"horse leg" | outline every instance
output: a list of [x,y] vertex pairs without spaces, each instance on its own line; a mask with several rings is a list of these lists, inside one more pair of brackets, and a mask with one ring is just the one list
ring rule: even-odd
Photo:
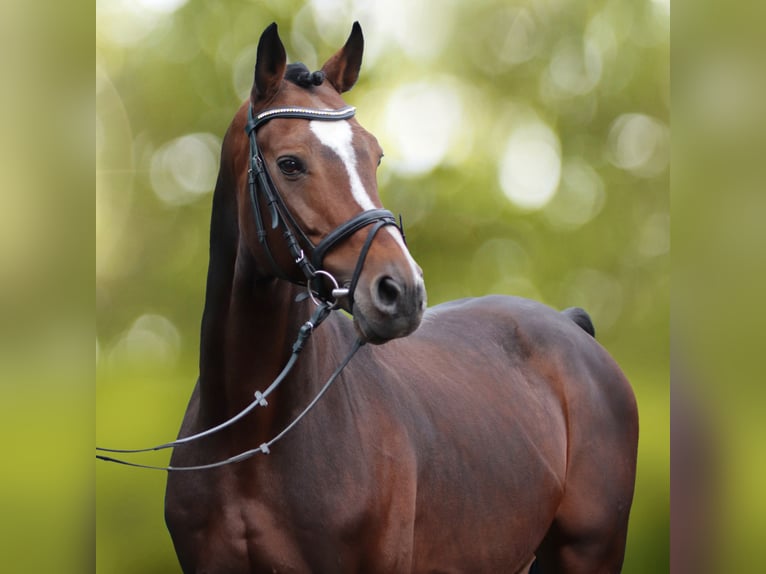
[[538,550],[537,557],[528,574],[545,574],[550,573],[573,574],[617,574],[621,571],[625,548],[625,538],[627,528],[620,532],[616,532],[611,536],[604,537],[572,538],[562,536],[560,532],[551,532]]
[[556,512],[553,522],[536,554],[540,573],[585,574],[615,574],[621,571],[625,551],[629,513],[633,496],[635,476],[635,450],[636,440],[632,437],[633,429],[625,433],[616,433],[617,437],[601,434],[602,439],[601,448],[594,448],[593,443],[578,440],[578,444],[587,444],[587,448],[573,448],[570,457],[565,486],[565,494]]
[[580,480],[567,479],[567,493],[545,538],[536,552],[536,561],[529,572],[573,574],[615,574],[621,571],[625,551],[628,523],[628,517],[633,491],[632,473],[628,471],[611,476],[607,481],[604,476],[609,473],[601,473],[601,479],[597,479],[599,472],[592,468],[581,473]]

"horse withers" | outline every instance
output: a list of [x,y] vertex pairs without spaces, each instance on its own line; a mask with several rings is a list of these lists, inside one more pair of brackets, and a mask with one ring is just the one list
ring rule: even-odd
[[[422,272],[408,251],[396,219],[380,205],[375,172],[383,152],[374,137],[359,125],[341,95],[356,83],[362,59],[363,37],[356,23],[345,45],[315,73],[287,60],[274,23],[260,37],[251,96],[238,111],[224,139],[211,219],[209,268],[201,335],[200,373],[178,436],[203,435],[173,449],[172,469],[197,468],[168,474],[165,518],[184,573],[300,572],[305,573],[523,572],[535,558],[538,572],[609,573],[621,570],[634,485],[638,428],[636,402],[627,380],[607,352],[595,341],[588,316],[578,309],[558,312],[533,301],[503,295],[461,300],[427,308]],[[237,416],[256,396],[258,411]],[[296,338],[303,350],[294,363]],[[329,310],[343,307],[353,318]]]

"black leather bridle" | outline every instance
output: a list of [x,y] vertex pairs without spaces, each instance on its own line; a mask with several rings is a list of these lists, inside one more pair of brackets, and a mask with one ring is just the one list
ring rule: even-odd
[[[355,115],[355,107],[349,106],[335,110],[289,107],[267,109],[254,116],[250,105],[245,129],[250,141],[250,168],[248,172],[249,193],[255,221],[258,239],[277,277],[293,282],[277,263],[269,246],[267,238],[268,232],[264,224],[261,209],[261,197],[271,218],[271,230],[282,226],[282,234],[291,255],[305,277],[305,281],[297,281],[302,285],[307,285],[310,294],[334,305],[339,297],[347,297],[349,304],[349,310],[353,310],[353,295],[372,241],[379,230],[386,225],[394,225],[404,235],[401,224],[390,211],[383,209],[372,209],[363,211],[337,227],[329,233],[315,246],[297,222],[285,203],[268,171],[257,142],[257,129],[274,118],[287,118],[324,121],[337,121],[349,119]],[[328,252],[342,241],[361,229],[372,225],[359,256],[350,282],[347,287],[341,287],[333,276],[323,268],[323,261]],[[324,284],[312,285],[312,281],[320,275],[327,277],[334,287],[329,293]]]
[[[282,233],[292,256],[306,278],[301,284],[306,286],[318,305],[310,319],[302,325],[292,348],[292,353],[286,365],[265,391],[256,391],[250,404],[224,422],[200,432],[152,447],[137,449],[119,449],[96,447],[96,451],[129,454],[167,449],[200,440],[234,424],[259,407],[268,407],[267,398],[286,380],[311,334],[330,314],[337,306],[337,298],[348,297],[349,310],[353,310],[353,294],[373,239],[379,230],[386,225],[395,225],[405,239],[401,224],[390,211],[383,209],[364,210],[329,233],[315,246],[297,223],[282,199],[267,170],[256,140],[257,128],[276,117],[329,121],[346,120],[354,115],[356,108],[348,107],[337,110],[324,110],[286,107],[266,110],[254,117],[250,107],[246,128],[250,141],[249,192],[259,241],[278,277],[291,281],[276,262],[269,247],[260,209],[260,197],[262,196],[271,218],[271,229],[282,226]],[[364,343],[358,337],[346,356],[313,399],[283,430],[266,442],[228,458],[205,464],[186,466],[156,466],[132,462],[98,453],[96,459],[146,469],[172,471],[192,471],[216,468],[245,460],[260,454],[269,454],[271,448],[294,428],[317,404]],[[333,247],[359,230],[372,224],[361,250],[348,288],[339,287],[336,279],[322,268],[324,257]],[[324,286],[319,285],[313,294],[311,281],[320,275],[328,278],[335,288],[328,294]],[[305,255],[304,247],[309,250],[309,257]]]

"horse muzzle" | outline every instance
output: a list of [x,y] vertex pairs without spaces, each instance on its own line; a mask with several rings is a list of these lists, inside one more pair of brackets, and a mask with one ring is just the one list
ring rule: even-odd
[[422,277],[418,275],[407,278],[392,273],[388,274],[383,273],[374,277],[371,281],[360,284],[356,292],[353,307],[354,325],[361,340],[375,344],[381,344],[393,339],[407,336],[417,329],[421,322],[426,306],[426,292]]

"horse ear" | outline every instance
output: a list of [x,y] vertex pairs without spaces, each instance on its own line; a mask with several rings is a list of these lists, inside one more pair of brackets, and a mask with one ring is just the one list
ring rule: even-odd
[[361,27],[359,22],[354,22],[351,33],[344,46],[327,61],[322,68],[327,78],[339,93],[345,92],[351,89],[356,82],[358,78],[363,56],[364,41]]
[[286,67],[286,54],[284,46],[279,37],[276,23],[272,23],[264,31],[259,41],[254,76],[254,81],[251,93],[251,102],[254,104],[267,101],[274,97],[279,89]]

